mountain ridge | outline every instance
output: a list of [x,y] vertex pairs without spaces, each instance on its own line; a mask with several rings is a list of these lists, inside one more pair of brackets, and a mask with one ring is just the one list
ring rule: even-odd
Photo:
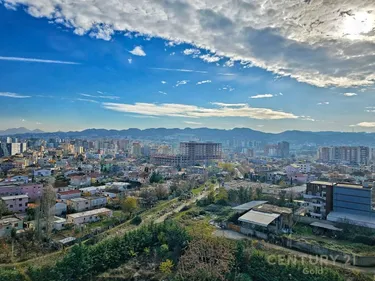
[[114,137],[126,137],[150,139],[168,139],[175,138],[179,135],[184,136],[190,136],[201,140],[224,141],[238,140],[239,141],[258,141],[270,143],[274,143],[280,141],[286,141],[296,144],[342,145],[340,144],[350,145],[362,145],[375,146],[375,133],[355,132],[346,132],[324,131],[317,132],[307,131],[291,130],[278,133],[269,133],[246,128],[221,129],[201,128],[156,128],[142,129],[132,128],[120,130],[110,129],[101,129],[91,128],[80,131],[56,132],[44,132],[40,130],[31,130],[21,127],[0,131],[0,135],[31,137],[52,137],[71,138],[86,137],[91,138]]

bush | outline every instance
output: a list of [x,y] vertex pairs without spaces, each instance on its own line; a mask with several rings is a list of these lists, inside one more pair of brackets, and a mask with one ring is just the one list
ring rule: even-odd
[[142,218],[140,216],[136,216],[131,220],[131,224],[136,225],[138,225],[142,223]]

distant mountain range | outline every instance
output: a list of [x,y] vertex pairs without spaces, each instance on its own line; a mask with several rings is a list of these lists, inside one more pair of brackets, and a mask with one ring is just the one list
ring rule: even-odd
[[337,132],[325,131],[321,132],[299,131],[296,130],[279,133],[267,133],[246,128],[235,128],[230,130],[203,128],[168,129],[164,128],[154,128],[141,130],[134,128],[123,130],[91,129],[87,129],[82,131],[56,132],[50,133],[39,130],[29,130],[25,128],[16,128],[0,131],[0,136],[18,135],[26,138],[33,137],[42,137],[46,138],[50,137],[71,138],[87,137],[88,138],[119,137],[126,137],[138,139],[161,140],[183,139],[196,138],[203,141],[211,141],[230,142],[234,140],[239,141],[258,141],[270,143],[275,143],[281,141],[287,141],[293,144],[341,145],[360,145],[375,146],[375,133],[368,133],[360,132],[356,133],[350,132]]
[[0,129],[0,136],[7,135],[12,135],[25,134],[29,133],[31,134],[35,134],[46,133],[43,131],[38,129],[34,130],[30,130],[24,127],[21,127],[17,128],[12,128],[5,130],[1,131]]

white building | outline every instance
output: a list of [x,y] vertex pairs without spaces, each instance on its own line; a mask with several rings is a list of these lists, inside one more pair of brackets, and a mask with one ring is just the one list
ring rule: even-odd
[[90,208],[90,202],[88,199],[82,198],[72,198],[67,201],[68,206],[72,209],[78,212],[84,211],[85,210],[89,210]]
[[81,224],[99,221],[102,217],[106,216],[107,217],[112,217],[113,213],[112,210],[105,208],[99,208],[101,209],[97,209],[79,213],[67,215],[67,222],[70,223],[77,225],[81,225]]
[[40,176],[44,177],[51,176],[51,170],[49,169],[41,169],[39,170],[35,170],[34,172],[34,176]]

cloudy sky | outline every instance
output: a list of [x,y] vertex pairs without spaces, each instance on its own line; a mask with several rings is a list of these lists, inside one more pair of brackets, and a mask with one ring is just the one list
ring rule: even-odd
[[48,131],[100,128],[200,127],[223,128],[244,127],[271,132],[294,130],[375,131],[375,3],[371,0],[303,0],[231,0],[103,0],[0,0],[0,100],[2,107],[0,114],[0,129],[23,126],[32,129],[38,128]]

